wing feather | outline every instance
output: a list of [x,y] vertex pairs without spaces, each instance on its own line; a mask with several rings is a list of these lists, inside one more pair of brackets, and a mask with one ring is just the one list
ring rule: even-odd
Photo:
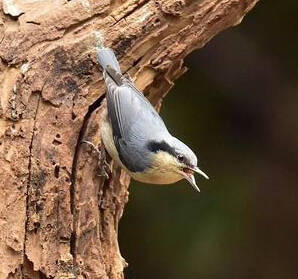
[[[114,141],[121,161],[129,170],[135,172],[142,171],[149,165],[149,158],[148,158],[150,151],[146,148],[146,144],[150,139],[155,140],[163,137],[168,132],[162,119],[147,99],[129,82],[125,82],[120,86],[108,86],[107,99],[108,113],[113,130]],[[106,80],[107,84],[114,81],[111,81]]]
[[135,172],[143,171],[150,163],[150,151],[147,146],[149,141],[163,139],[168,133],[163,121],[150,103],[134,85],[131,81],[123,76],[118,62],[113,50],[106,48],[98,48],[98,60],[103,69],[105,81],[107,88],[107,101],[108,115],[112,126],[114,141],[116,147],[121,161],[130,171]]

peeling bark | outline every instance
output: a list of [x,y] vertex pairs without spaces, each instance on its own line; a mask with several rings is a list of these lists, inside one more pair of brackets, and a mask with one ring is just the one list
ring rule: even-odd
[[105,88],[94,50],[95,42],[94,30],[99,34],[105,45],[114,49],[121,63],[122,69],[133,77],[139,90],[143,90],[153,104],[159,109],[163,98],[173,85],[173,81],[186,71],[183,62],[184,57],[195,49],[203,47],[214,35],[228,27],[239,23],[243,17],[255,4],[258,0],[205,0],[198,1],[174,0],[76,1],[40,1],[2,0],[0,15],[0,168],[0,278],[123,278],[123,269],[126,264],[120,253],[117,240],[118,223],[128,199],[129,176],[112,164],[112,172],[108,180],[98,175],[98,157],[88,146],[80,144],[82,138],[101,145],[99,130],[104,102]]

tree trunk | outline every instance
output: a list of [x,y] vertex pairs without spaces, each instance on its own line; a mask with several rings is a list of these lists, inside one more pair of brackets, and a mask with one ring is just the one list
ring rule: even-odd
[[95,41],[99,40],[107,46],[113,48],[121,62],[122,70],[130,74],[139,89],[143,91],[154,105],[159,109],[162,99],[173,85],[173,81],[186,71],[183,62],[184,57],[192,51],[203,46],[221,30],[239,23],[245,14],[253,7],[257,0],[210,0],[198,1],[176,0],[80,0],[35,1],[3,0],[0,15],[0,90],[1,94],[0,115],[0,279],[11,278],[123,278],[123,269],[126,264],[120,254],[117,239],[117,226],[128,198],[129,178],[125,172],[114,166],[108,179],[99,175],[98,155],[87,146],[80,143],[83,138],[100,146],[99,130],[104,102],[105,88],[94,50]]

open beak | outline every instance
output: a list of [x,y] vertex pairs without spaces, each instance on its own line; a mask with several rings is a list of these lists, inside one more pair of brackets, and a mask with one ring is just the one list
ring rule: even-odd
[[209,177],[201,170],[197,167],[190,169],[186,169],[186,170],[182,172],[184,178],[191,184],[193,188],[199,192],[200,192],[200,190],[197,185],[195,180],[194,175],[193,173],[195,172],[203,176],[204,178],[209,179]]
[[206,179],[209,179],[208,175],[201,170],[197,167],[196,166],[193,170],[192,168],[193,171],[201,175]]

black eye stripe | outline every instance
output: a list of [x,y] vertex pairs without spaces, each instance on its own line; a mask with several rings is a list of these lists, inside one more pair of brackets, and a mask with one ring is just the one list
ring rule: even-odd
[[[189,162],[188,158],[181,154],[178,154],[175,150],[174,148],[173,148],[168,144],[164,141],[158,142],[154,141],[151,141],[147,144],[147,148],[152,152],[156,153],[160,151],[164,151],[167,152],[178,159],[181,163],[182,162],[187,165],[191,165],[190,160]],[[181,162],[178,157],[178,156],[182,156],[183,160]]]
[[167,152],[172,155],[176,157],[177,155],[177,154],[173,148],[168,144],[164,141],[158,142],[154,141],[150,141],[147,145],[148,149],[152,152],[157,153],[159,151],[163,151]]

